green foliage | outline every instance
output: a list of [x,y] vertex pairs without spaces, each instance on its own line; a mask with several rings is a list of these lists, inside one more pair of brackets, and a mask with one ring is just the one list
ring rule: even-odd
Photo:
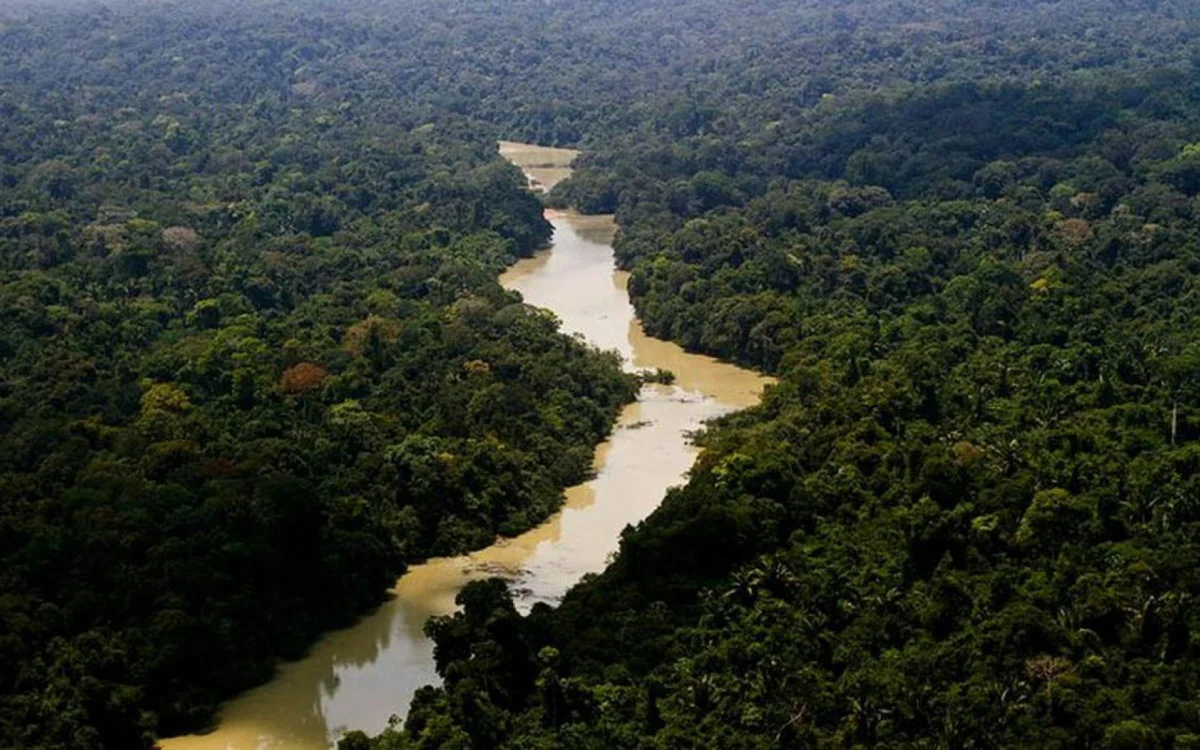
[[[1033,28],[1043,41],[1078,27],[1045,4],[1012,3],[941,77],[899,81],[929,49],[913,30],[884,32],[853,11],[883,3],[849,4],[826,87],[838,93],[805,106],[781,103],[795,92],[783,76],[826,64],[811,51],[786,58],[787,44],[707,71],[712,88],[677,92],[674,127],[647,111],[638,131],[597,141],[550,200],[617,207],[619,262],[632,272],[630,293],[648,331],[697,350],[771,371],[782,379],[759,408],[724,419],[703,436],[705,451],[688,479],[648,520],[623,535],[620,554],[605,573],[576,587],[557,610],[537,608],[506,643],[537,677],[518,710],[488,711],[485,725],[452,708],[465,698],[448,676],[472,660],[438,664],[448,683],[413,706],[441,706],[442,724],[419,720],[374,740],[376,748],[403,748],[468,736],[473,747],[775,747],[876,745],[890,747],[1187,747],[1198,732],[1196,652],[1200,408],[1194,388],[1200,320],[1194,300],[1200,263],[1191,162],[1200,133],[1200,94],[1183,48],[1166,41],[1156,52],[1176,69],[1149,69],[1115,51],[1167,17],[1098,2],[1071,4],[1081,20],[1104,10],[1111,51],[1096,52],[1092,73],[1066,62],[1091,41],[1019,47],[1015,35]],[[728,94],[750,72],[759,77],[762,104]],[[497,672],[472,678],[480,685],[521,671],[493,652]],[[941,43],[955,22],[937,15]],[[894,63],[881,73],[871,55]],[[1195,14],[1179,26],[1195,34]]]
[[541,2],[537,0],[71,5],[0,10],[0,745],[145,748],[157,733],[201,724],[221,697],[267,676],[273,657],[299,654],[316,633],[371,605],[405,560],[465,549],[537,522],[588,468],[588,454],[634,386],[611,359],[578,345],[493,283],[498,269],[547,240],[541,207],[494,153],[493,136],[586,147],[577,171],[546,200],[618,215],[633,301],[650,332],[781,376],[762,407],[714,425],[690,480],[625,538],[612,568],[573,591],[560,608],[519,618],[498,583],[464,590],[462,614],[432,624],[445,685],[418,694],[406,725],[374,739],[351,733],[344,747],[772,747],[776,746],[1187,747],[1196,744],[1197,496],[1200,491],[1196,195],[1199,191],[1195,2],[818,0]]
[[[219,701],[268,677],[277,657],[298,657],[321,630],[344,624],[378,602],[407,561],[465,551],[536,525],[559,506],[561,489],[586,477],[593,449],[637,386],[614,359],[559,333],[553,319],[526,307],[494,282],[501,267],[545,243],[551,230],[517,170],[499,161],[490,136],[449,119],[426,118],[415,106],[354,112],[270,78],[284,61],[252,58],[278,54],[265,9],[238,16],[236,33],[208,10],[199,29],[159,11],[140,18],[95,8],[43,13],[0,25],[0,153],[0,637],[0,746],[149,748],[155,735],[202,727]],[[225,33],[274,42],[240,46]]]

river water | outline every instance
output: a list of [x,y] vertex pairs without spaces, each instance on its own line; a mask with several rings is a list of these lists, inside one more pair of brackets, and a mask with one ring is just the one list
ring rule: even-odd
[[[623,409],[610,439],[596,449],[594,479],[567,490],[563,509],[542,525],[522,535],[462,557],[436,559],[412,567],[397,582],[385,604],[350,628],[326,634],[302,660],[282,665],[273,680],[224,704],[214,732],[159,741],[163,750],[326,750],[345,732],[354,728],[376,733],[386,727],[391,714],[404,714],[417,687],[437,682],[430,642],[422,632],[429,617],[454,611],[454,595],[470,580],[496,575],[511,579],[523,612],[539,601],[553,603],[584,574],[601,570],[618,545],[620,530],[652,513],[669,487],[681,482],[697,453],[688,436],[710,418],[756,403],[767,380],[754,373],[704,356],[685,353],[677,345],[645,336],[626,294],[627,274],[615,270],[611,245],[616,229],[611,217],[583,217],[571,213],[547,212],[556,232],[550,248],[509,268],[499,279],[503,286],[521,293],[527,303],[552,310],[562,320],[563,328],[602,348],[619,350],[630,369],[669,369],[678,376],[674,385],[645,385],[637,401]],[[548,189],[567,176],[576,152],[502,141],[501,154],[525,170],[534,189]]]

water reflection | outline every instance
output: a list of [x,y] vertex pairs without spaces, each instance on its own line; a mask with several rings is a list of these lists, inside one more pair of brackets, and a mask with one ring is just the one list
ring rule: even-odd
[[[501,278],[501,283],[522,293],[528,303],[553,310],[568,331],[579,333],[600,347],[620,351],[632,368],[668,368],[678,375],[675,386],[647,385],[636,402],[623,410],[611,439],[596,450],[594,479],[567,491],[563,510],[538,528],[470,555],[434,560],[414,567],[398,581],[386,603],[352,627],[325,635],[304,659],[281,666],[274,680],[229,702],[221,710],[217,730],[206,735],[175,738],[161,743],[168,750],[324,750],[350,727],[378,733],[393,713],[403,713],[417,688],[436,681],[431,645],[422,632],[428,617],[453,611],[455,595],[468,581],[498,574],[513,580],[520,608],[527,611],[536,601],[555,602],[584,574],[600,570],[617,546],[621,529],[653,512],[667,488],[680,482],[696,456],[687,436],[712,417],[757,401],[765,381],[755,374],[705,357],[688,354],[675,345],[647,337],[635,317],[626,292],[627,274],[615,272],[610,245],[615,229],[611,218],[552,213],[556,233],[552,249],[512,266]],[[550,164],[540,152],[525,151],[527,158]]]

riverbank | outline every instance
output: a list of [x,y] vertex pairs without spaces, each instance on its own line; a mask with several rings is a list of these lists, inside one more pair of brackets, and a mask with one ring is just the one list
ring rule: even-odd
[[[565,212],[548,212],[556,233],[549,248],[514,265],[499,278],[502,285],[523,295],[527,303],[555,312],[567,332],[579,335],[600,348],[619,351],[630,370],[663,369],[676,373],[674,385],[645,384],[636,402],[623,409],[611,438],[596,449],[593,479],[566,491],[563,509],[532,531],[461,557],[435,559],[412,567],[396,584],[387,603],[355,625],[322,638],[304,659],[282,666],[274,680],[229,702],[221,709],[218,728],[212,733],[162,741],[165,750],[321,750],[350,728],[376,733],[385,727],[391,714],[404,714],[415,690],[438,679],[433,667],[432,646],[422,627],[430,617],[454,611],[454,597],[468,582],[496,575],[511,580],[522,611],[540,601],[554,603],[583,575],[601,570],[617,547],[621,530],[652,513],[669,487],[680,483],[698,453],[688,437],[709,419],[756,402],[767,380],[752,372],[704,356],[689,354],[674,344],[645,336],[625,292],[628,275],[615,269],[611,244],[616,228],[611,216],[581,216]],[[568,170],[576,152],[510,143],[500,151],[544,185]]]

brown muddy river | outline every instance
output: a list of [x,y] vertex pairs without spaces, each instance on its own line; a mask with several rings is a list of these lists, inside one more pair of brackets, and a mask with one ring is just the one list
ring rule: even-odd
[[[404,713],[417,687],[436,682],[431,645],[421,627],[430,616],[453,612],[455,594],[470,580],[498,575],[512,580],[522,612],[538,601],[554,602],[584,574],[599,571],[617,548],[620,530],[652,513],[668,487],[679,484],[697,455],[687,436],[712,417],[756,403],[767,380],[750,371],[683,351],[676,345],[644,335],[626,295],[627,275],[614,269],[611,244],[616,229],[611,218],[549,212],[555,231],[552,247],[515,265],[499,278],[504,287],[520,292],[529,304],[550,309],[562,320],[564,329],[600,347],[619,351],[632,369],[666,368],[678,376],[673,386],[649,385],[621,414],[611,439],[596,450],[594,480],[567,490],[564,508],[540,527],[463,557],[438,559],[414,566],[398,580],[387,603],[352,627],[325,635],[303,660],[282,665],[273,680],[232,700],[221,709],[217,727],[212,733],[161,740],[165,750],[325,750],[350,728],[376,733],[386,727],[390,715]],[[574,151],[501,142],[501,153],[526,171],[533,186],[548,189],[567,176]]]

